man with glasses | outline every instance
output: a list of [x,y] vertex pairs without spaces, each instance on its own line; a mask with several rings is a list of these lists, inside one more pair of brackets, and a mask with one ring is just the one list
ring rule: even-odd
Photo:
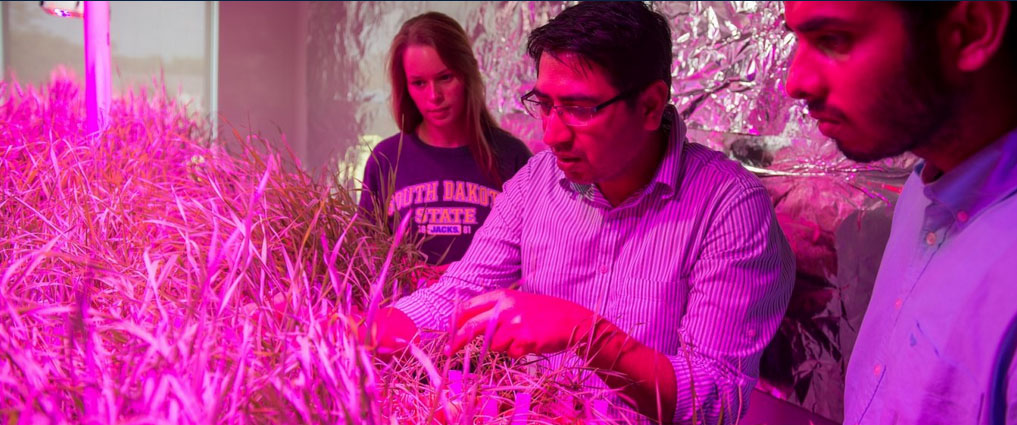
[[522,100],[528,111],[542,121],[547,150],[533,157],[505,187],[462,260],[453,264],[437,284],[397,301],[394,308],[383,311],[382,345],[392,348],[424,330],[451,331],[449,353],[482,335],[491,349],[517,357],[544,354],[550,367],[587,367],[596,371],[601,382],[617,390],[642,415],[638,421],[734,423],[741,415],[756,380],[760,355],[778,326],[790,297],[794,271],[793,255],[776,221],[770,198],[757,179],[722,154],[686,141],[684,125],[670,101],[671,36],[666,19],[640,2],[588,2],[571,7],[529,35],[528,52],[538,65],[536,86]]

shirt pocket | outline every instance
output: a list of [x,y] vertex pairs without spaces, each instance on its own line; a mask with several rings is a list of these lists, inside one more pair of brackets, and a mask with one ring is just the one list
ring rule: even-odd
[[658,258],[645,264],[633,263],[626,264],[620,267],[615,266],[618,271],[614,276],[618,276],[613,284],[617,289],[617,294],[623,297],[643,301],[643,309],[654,311],[664,310],[670,314],[680,316],[684,314],[689,288],[689,277],[683,274],[678,264],[672,264],[664,258]]
[[586,272],[582,270],[564,267],[542,267],[538,266],[527,271],[523,276],[522,289],[528,292],[549,296],[569,301],[583,306],[591,310],[596,308],[597,295],[601,293],[598,289],[592,272]]
[[612,322],[640,341],[663,353],[673,352],[679,345],[679,330],[687,305],[688,284],[686,280],[679,279],[663,279],[629,275],[612,282],[609,296],[616,307]]

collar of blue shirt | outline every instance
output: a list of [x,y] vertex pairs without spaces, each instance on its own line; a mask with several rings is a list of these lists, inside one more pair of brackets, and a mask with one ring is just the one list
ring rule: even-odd
[[[949,217],[963,224],[967,222],[987,207],[1017,191],[1017,129],[1014,129],[992,144],[983,149],[931,183],[925,185],[923,192],[933,205],[950,212]],[[919,177],[926,165],[924,161],[915,168],[914,173]],[[931,227],[940,227],[950,224],[954,220],[943,220],[937,223]]]

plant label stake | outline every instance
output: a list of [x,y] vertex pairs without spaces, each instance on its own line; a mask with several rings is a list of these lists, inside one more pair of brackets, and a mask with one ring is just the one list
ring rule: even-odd
[[515,405],[513,409],[513,416],[511,424],[514,425],[526,425],[530,409],[531,398],[531,394],[527,392],[517,392],[515,395]]

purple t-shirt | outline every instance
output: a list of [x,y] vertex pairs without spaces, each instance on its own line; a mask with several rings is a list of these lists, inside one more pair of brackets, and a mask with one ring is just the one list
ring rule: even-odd
[[[414,134],[400,133],[382,141],[374,149],[365,167],[360,206],[368,216],[372,217],[377,206],[384,200],[384,209],[390,230],[395,231],[403,217],[410,216],[410,226],[406,236],[423,237],[421,248],[429,264],[446,264],[460,259],[468,247],[473,235],[489,214],[494,198],[502,188],[486,175],[474,159],[468,147],[444,148],[427,145]],[[503,180],[509,180],[533,155],[520,140],[501,130],[495,130],[490,139]]]

